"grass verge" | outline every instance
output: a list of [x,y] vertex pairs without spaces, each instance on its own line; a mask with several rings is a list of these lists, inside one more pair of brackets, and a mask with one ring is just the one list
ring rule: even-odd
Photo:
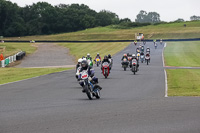
[[166,47],[164,52],[165,62],[166,66],[177,66],[194,67],[199,67],[200,65],[200,53],[199,55],[200,47],[200,41],[196,41],[192,42],[171,42],[167,43],[167,47]]
[[48,74],[62,71],[71,69],[73,68],[0,68],[0,75],[1,73],[0,80],[0,84],[4,84],[6,83],[13,82],[26,79],[35,77]]
[[127,47],[130,43],[126,43],[120,42],[122,43],[60,43],[59,45],[69,48],[70,52],[70,54],[76,57],[76,59],[83,57],[81,56],[86,56],[88,52],[89,54],[90,52],[90,55],[94,58],[98,52],[102,58],[104,55],[108,55],[109,54],[113,55]]
[[26,54],[30,54],[35,52],[37,49],[36,47],[33,47],[31,43],[0,43],[0,47],[6,47],[6,49],[4,53],[4,55],[5,57],[15,54],[20,51],[26,51]]
[[200,96],[200,69],[169,69],[165,71],[167,71],[168,81],[168,95],[171,96]]
[[[68,40],[72,41],[77,40],[81,41],[100,40],[131,40],[135,39],[135,33],[143,33],[145,37],[145,39],[173,39],[196,38],[200,38],[200,21],[193,21],[191,22],[186,22],[172,23],[155,25],[151,25],[142,27],[126,29],[117,29],[113,28],[116,26],[99,27],[88,29],[81,31],[69,33],[56,34],[52,35],[30,36],[23,37],[17,38],[19,37],[7,38],[3,38],[6,40],[57,40]],[[186,23],[187,27],[182,26]]]

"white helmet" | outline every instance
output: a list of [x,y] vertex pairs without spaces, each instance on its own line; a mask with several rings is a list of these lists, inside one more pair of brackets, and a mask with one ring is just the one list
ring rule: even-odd
[[135,57],[137,55],[133,54],[132,53],[132,57]]
[[83,58],[82,61],[84,60],[88,60],[85,58]]
[[80,63],[84,60],[81,58],[79,60],[78,58],[78,63]]
[[90,56],[89,52],[87,55],[88,56]]

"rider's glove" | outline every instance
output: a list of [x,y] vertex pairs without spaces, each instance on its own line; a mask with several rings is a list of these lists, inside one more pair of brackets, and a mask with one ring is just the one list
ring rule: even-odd
[[88,81],[92,81],[92,78],[91,77],[87,78],[90,80]]

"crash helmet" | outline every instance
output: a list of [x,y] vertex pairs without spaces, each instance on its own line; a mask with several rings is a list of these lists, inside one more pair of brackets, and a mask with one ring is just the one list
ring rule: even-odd
[[99,53],[97,53],[97,56],[99,56]]
[[86,58],[84,57],[86,56],[82,56],[82,59]]
[[83,60],[81,63],[81,68],[82,66],[83,70],[86,70],[88,68],[88,64],[86,60]]
[[104,59],[108,59],[108,56],[106,55],[105,54]]
[[112,55],[108,54],[108,58],[111,58],[111,56]]
[[132,54],[132,57],[133,59],[137,57],[136,56],[135,54]]
[[80,64],[83,60],[81,57],[79,60],[78,58],[78,63]]
[[90,54],[88,52],[87,57],[90,57]]
[[125,57],[127,57],[127,54],[122,55]]

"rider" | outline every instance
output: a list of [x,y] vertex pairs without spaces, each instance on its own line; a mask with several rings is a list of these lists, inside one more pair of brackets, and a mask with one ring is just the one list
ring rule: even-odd
[[[151,53],[147,52],[145,58],[148,57],[149,59],[149,64],[150,62],[150,54]],[[146,60],[145,61],[146,63]]]
[[[95,72],[93,68],[92,67],[88,65],[87,61],[83,60],[81,64],[80,74],[82,71],[87,71],[88,73],[88,75],[91,79],[91,81],[93,84],[97,84],[98,82],[98,78],[97,78],[94,76]],[[79,82],[80,80],[79,84],[83,87],[84,86],[84,82],[80,81],[81,79],[81,73],[78,78]],[[100,91],[102,89],[99,85]],[[83,92],[85,92],[84,88],[82,91]],[[96,86],[98,85],[94,85]]]
[[97,55],[94,60],[96,63],[96,59],[98,59],[99,58],[101,62],[101,58],[98,52]]
[[77,60],[79,61],[78,62],[76,66],[76,72],[77,70],[81,65],[81,62],[84,60],[81,58]]
[[137,40],[136,41],[135,39],[134,44],[137,45]]
[[124,58],[128,60],[127,54],[124,54],[121,60],[123,61]]
[[93,61],[92,60],[92,58],[88,52],[86,59],[89,60]]
[[[102,61],[102,65],[104,62],[108,62],[109,66],[109,69],[111,69],[110,63],[111,63],[109,60],[107,55],[105,55],[103,60]],[[102,71],[102,66],[101,69]],[[109,70],[109,72],[110,72],[110,71]]]
[[[132,61],[133,59],[137,60],[137,69],[139,72],[139,61],[134,53],[133,55],[132,53]],[[130,67],[132,67],[132,63],[131,61]]]

